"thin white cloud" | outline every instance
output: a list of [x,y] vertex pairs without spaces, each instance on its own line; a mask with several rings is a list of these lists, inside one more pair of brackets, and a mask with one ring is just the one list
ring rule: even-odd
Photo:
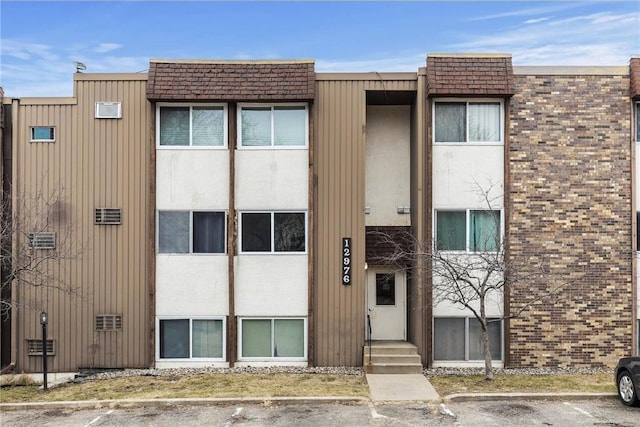
[[122,47],[122,45],[114,43],[101,43],[93,50],[97,53],[105,53],[118,49]]
[[524,24],[534,24],[546,21],[550,19],[549,17],[545,17],[541,18],[531,19],[524,21]]
[[418,68],[426,65],[426,53],[420,52],[418,53],[408,53],[404,55],[391,57],[383,55],[379,57],[359,60],[342,60],[316,59],[315,63],[315,67],[318,72],[412,72],[416,72]]
[[[471,22],[475,21],[496,20],[505,18],[522,17],[536,15],[547,15],[577,7],[580,4],[573,4],[570,2],[565,2],[563,3],[551,3],[547,6],[533,7],[492,14],[482,15],[471,17],[465,20]],[[516,4],[518,2],[511,2]]]
[[640,50],[640,13],[621,13],[601,12],[562,18],[553,18],[531,23],[525,26],[515,26],[484,36],[476,34],[467,34],[465,41],[451,45],[455,51],[476,52],[495,52],[512,53],[514,64],[526,65],[625,65],[631,56],[637,55]]

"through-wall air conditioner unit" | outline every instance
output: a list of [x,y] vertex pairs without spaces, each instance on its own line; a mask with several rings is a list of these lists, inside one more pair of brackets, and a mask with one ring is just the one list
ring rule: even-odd
[[121,118],[122,114],[120,102],[96,102],[95,118],[106,119],[116,119]]

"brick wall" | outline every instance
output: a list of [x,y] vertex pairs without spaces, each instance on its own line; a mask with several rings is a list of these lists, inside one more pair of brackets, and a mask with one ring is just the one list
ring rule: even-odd
[[640,98],[640,57],[635,58],[631,58],[630,63],[630,78],[631,82],[630,86],[631,86],[630,96],[634,98]]
[[513,257],[530,258],[532,266],[541,261],[551,274],[544,279],[511,289],[511,304],[514,309],[529,302],[555,284],[569,283],[556,300],[550,299],[525,311],[521,317],[510,322],[510,367],[614,366],[618,357],[631,353],[632,327],[632,295],[631,164],[629,76],[525,76],[515,75],[516,94],[511,101],[510,145],[508,153],[510,210],[509,227],[510,250]]
[[190,62],[184,61],[165,61],[155,60],[150,63],[148,77],[147,96],[149,100],[162,101],[205,101],[209,100],[224,101],[295,101],[312,101],[315,93],[315,74],[313,61],[282,61],[278,62],[256,61],[229,62],[201,61]]

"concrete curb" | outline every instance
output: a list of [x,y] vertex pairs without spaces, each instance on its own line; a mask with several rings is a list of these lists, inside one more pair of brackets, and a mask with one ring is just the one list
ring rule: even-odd
[[271,404],[282,405],[305,404],[369,404],[372,400],[362,397],[350,397],[327,396],[323,397],[289,397],[257,398],[183,398],[161,399],[138,399],[71,401],[37,402],[5,403],[0,404],[0,412],[6,411],[27,410],[79,409],[121,408],[154,407],[193,406],[224,405],[256,404],[267,405]]
[[502,400],[574,400],[600,398],[609,398],[614,399],[618,396],[614,393],[588,393],[583,393],[460,393],[444,396],[442,400],[445,402],[483,401]]

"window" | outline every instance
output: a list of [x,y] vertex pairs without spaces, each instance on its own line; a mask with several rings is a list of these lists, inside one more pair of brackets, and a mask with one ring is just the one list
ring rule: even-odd
[[502,102],[477,102],[434,102],[434,141],[444,143],[467,142],[502,142]]
[[297,358],[302,360],[306,359],[305,320],[300,318],[296,319],[284,318],[277,318],[273,319],[241,319],[241,358]]
[[28,247],[35,249],[54,249],[56,246],[55,232],[37,232],[35,233],[28,233]]
[[[434,318],[434,360],[449,361],[449,360],[462,361],[484,360],[481,323],[475,318]],[[502,321],[498,319],[487,319],[491,322],[488,323],[489,341],[492,360],[502,360],[503,355],[502,344]]]
[[204,106],[159,106],[158,119],[158,137],[159,145],[165,147],[226,147],[227,133],[226,106]]
[[221,319],[161,319],[159,322],[159,355],[160,359],[180,359],[199,358],[224,359],[224,321]]
[[241,252],[306,252],[306,213],[302,212],[242,212],[241,217]]
[[30,142],[55,142],[55,127],[51,126],[35,126],[30,128]]
[[501,211],[479,210],[453,211],[438,210],[436,214],[436,245],[439,250],[452,251],[491,252],[499,249],[501,238]]
[[395,277],[395,273],[376,273],[376,306],[394,306],[396,303],[395,289],[396,289]]
[[225,216],[225,212],[195,211],[158,211],[158,253],[225,253]]
[[239,110],[239,131],[241,147],[307,147],[308,133],[308,120],[307,107],[303,105],[276,105],[274,106],[242,106]]

